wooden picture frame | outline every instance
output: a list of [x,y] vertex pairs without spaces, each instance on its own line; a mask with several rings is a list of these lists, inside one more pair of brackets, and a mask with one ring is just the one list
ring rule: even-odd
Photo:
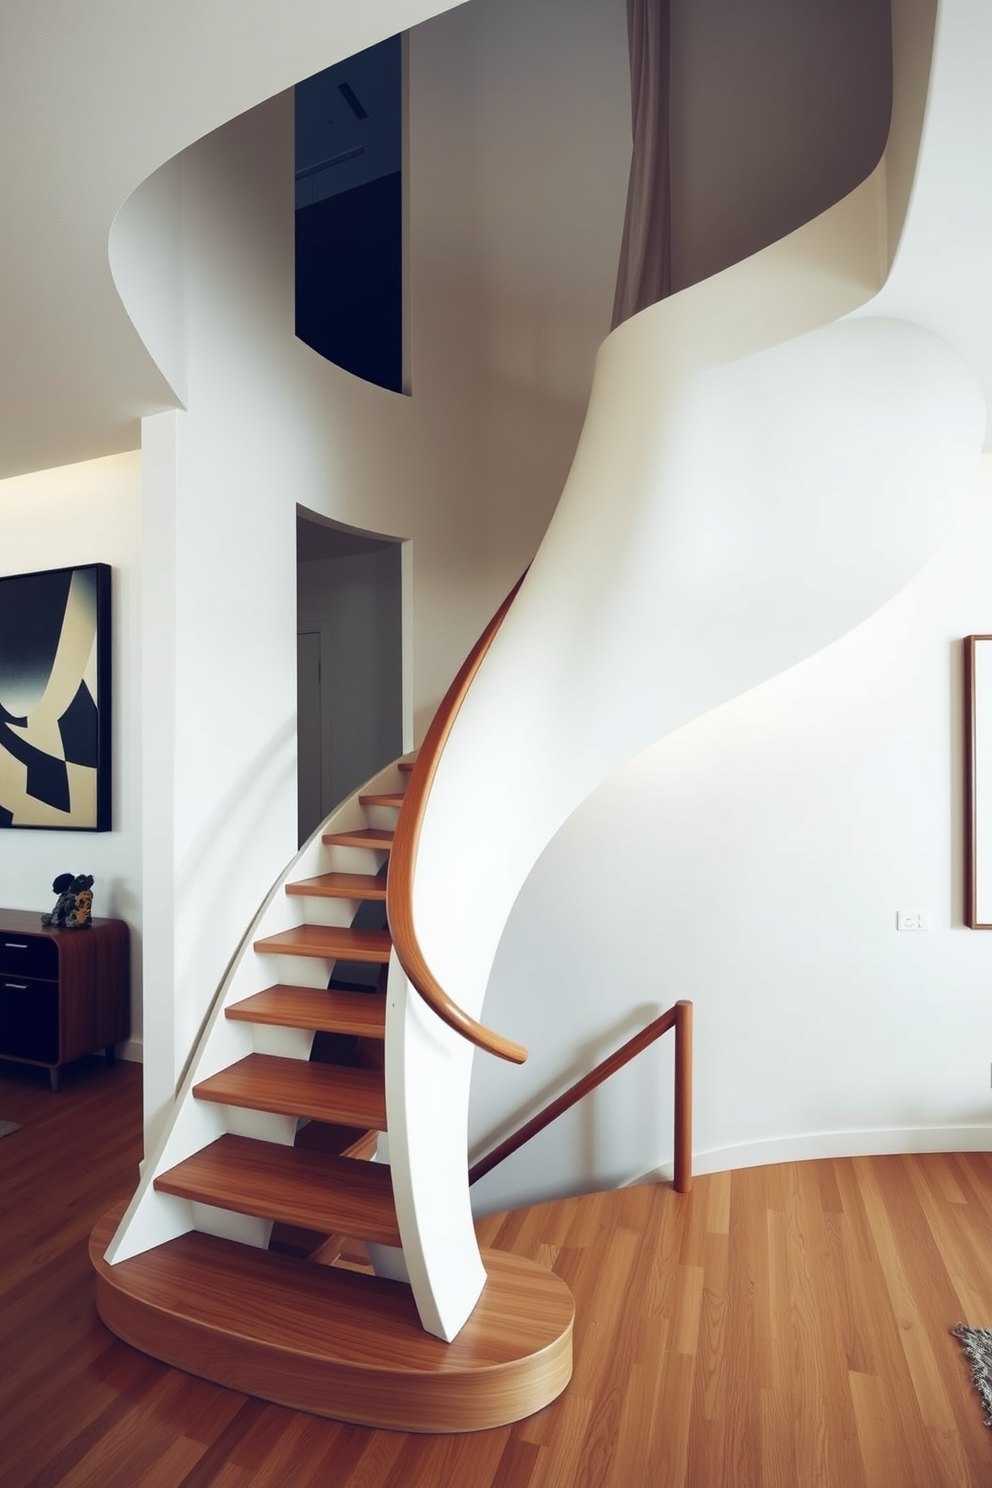
[[965,828],[964,921],[971,929],[992,929],[992,635],[968,635],[963,642],[964,679],[965,747],[964,797]]
[[111,567],[106,564],[94,564],[0,577],[0,828],[107,832],[112,826]]

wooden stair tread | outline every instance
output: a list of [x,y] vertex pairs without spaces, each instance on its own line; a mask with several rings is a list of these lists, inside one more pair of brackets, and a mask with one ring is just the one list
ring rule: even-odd
[[359,796],[359,803],[364,806],[380,806],[400,808],[404,800],[403,792],[387,792],[385,793],[367,793]]
[[111,1267],[102,1258],[124,1206],[118,1205],[101,1219],[89,1240],[100,1316],[119,1337],[156,1358],[229,1387],[297,1409],[374,1427],[417,1432],[457,1432],[501,1426],[541,1409],[563,1391],[571,1372],[572,1296],[562,1279],[521,1257],[489,1250],[482,1255],[490,1279],[466,1326],[450,1345],[422,1331],[409,1287],[401,1283],[265,1252],[195,1231]]
[[[297,1130],[294,1145],[296,1151],[312,1151],[360,1160],[369,1160],[376,1155],[379,1133],[308,1120]],[[277,1220],[273,1225],[268,1248],[271,1251],[315,1260],[328,1265],[333,1261],[324,1257],[329,1246],[344,1241],[360,1248],[361,1242],[355,1237],[329,1236],[324,1232],[293,1225]]]
[[321,1121],[384,1131],[386,1124],[385,1096],[381,1074],[375,1071],[320,1064],[273,1055],[252,1054],[194,1086],[193,1094],[198,1099],[275,1113],[310,1117]]
[[355,993],[277,984],[228,1007],[224,1012],[232,1020],[349,1034],[380,1039],[385,1037],[385,997],[378,992]]
[[322,1233],[350,1235],[393,1247],[401,1244],[388,1166],[229,1135],[223,1136],[154,1180],[155,1188],[182,1198],[279,1221]]
[[286,884],[286,894],[293,895],[384,901],[386,896],[386,880],[376,875],[338,872],[329,872],[324,874]]
[[325,845],[339,845],[371,848],[388,851],[391,847],[394,836],[393,831],[377,828],[365,827],[341,832],[323,834],[322,840]]
[[383,964],[389,961],[392,942],[388,931],[305,924],[254,941],[254,951],[266,954],[277,954]]
[[416,762],[415,760],[401,760],[398,764],[399,771],[407,774],[412,773]]

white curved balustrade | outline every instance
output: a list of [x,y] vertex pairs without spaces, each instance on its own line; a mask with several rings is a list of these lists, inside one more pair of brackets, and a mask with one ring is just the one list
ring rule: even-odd
[[[973,150],[976,119],[949,96],[962,56],[991,25],[974,5],[939,10],[932,89],[927,93],[933,7],[904,2],[894,6],[894,104],[891,136],[879,168],[856,191],[815,220],[751,258],[643,312],[614,331],[599,353],[586,423],[564,493],[527,580],[462,709],[439,769],[422,833],[414,904],[421,944],[439,979],[478,1018],[501,933],[527,875],[563,821],[613,771],[674,729],[813,654],[879,609],[921,568],[952,525],[974,473],[985,430],[985,404],[970,340],[951,334],[935,309],[941,277],[952,273],[954,233],[973,230],[976,208],[947,153]],[[449,846],[471,798],[474,830],[454,854]],[[977,138],[992,139],[987,102]]]

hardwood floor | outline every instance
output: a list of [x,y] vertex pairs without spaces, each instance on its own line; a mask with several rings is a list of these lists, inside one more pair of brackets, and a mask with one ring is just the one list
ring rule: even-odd
[[0,1063],[0,1116],[22,1122],[23,1130],[0,1141],[0,1483],[5,1488],[516,1488],[666,1488],[977,1488],[992,1482],[992,1442],[951,1328],[958,1321],[992,1326],[992,1154],[820,1161],[700,1178],[688,1199],[655,1187],[557,1202],[482,1222],[482,1240],[548,1263],[565,1278],[576,1296],[575,1374],[563,1397],[536,1416],[509,1429],[440,1438],[377,1432],[287,1411],[181,1374],[133,1351],[106,1331],[96,1317],[85,1241],[98,1215],[133,1187],[140,1150],[140,1068],[92,1060],[66,1069],[62,1094],[50,1094],[46,1072]]

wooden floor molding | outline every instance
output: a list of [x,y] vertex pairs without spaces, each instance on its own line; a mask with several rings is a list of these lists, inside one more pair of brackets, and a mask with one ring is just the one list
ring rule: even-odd
[[0,1114],[23,1125],[0,1148],[0,1480],[5,1488],[499,1488],[985,1488],[992,1482],[992,1442],[951,1327],[959,1321],[992,1326],[992,1154],[903,1156],[789,1164],[697,1178],[690,1197],[648,1187],[550,1203],[480,1223],[481,1241],[553,1267],[576,1298],[573,1381],[560,1398],[528,1421],[479,1433],[433,1438],[348,1425],[264,1403],[152,1361],[107,1332],[96,1315],[86,1239],[101,1213],[133,1190],[140,1153],[140,1069],[93,1060],[66,1069],[62,1094],[50,1094],[45,1071],[0,1064]]

